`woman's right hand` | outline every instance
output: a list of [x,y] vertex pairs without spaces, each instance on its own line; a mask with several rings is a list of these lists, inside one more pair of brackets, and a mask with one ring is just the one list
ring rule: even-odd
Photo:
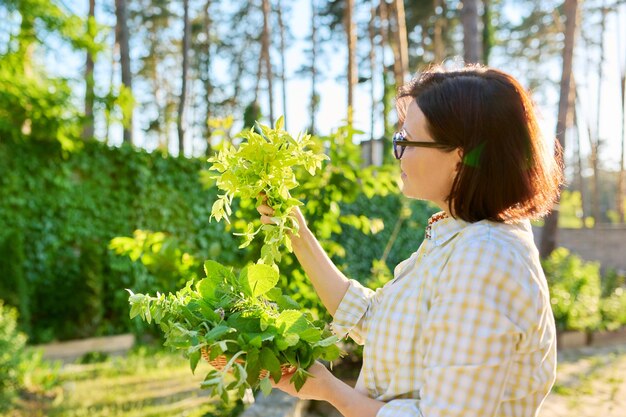
[[[274,209],[270,207],[267,203],[267,198],[265,197],[262,204],[257,207],[257,210],[261,216],[260,219],[263,224],[275,224],[272,218],[274,215]],[[295,218],[298,224],[298,230],[303,231],[306,226],[306,222],[302,213],[299,207],[294,207],[291,213]]]

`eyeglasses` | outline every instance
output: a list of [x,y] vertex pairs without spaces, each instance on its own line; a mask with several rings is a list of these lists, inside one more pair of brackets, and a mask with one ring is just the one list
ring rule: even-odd
[[450,149],[450,146],[434,142],[412,141],[406,140],[406,133],[404,129],[400,131],[395,133],[393,137],[393,149],[395,158],[399,160],[401,159],[405,150],[407,146],[419,147],[423,147],[441,149]]

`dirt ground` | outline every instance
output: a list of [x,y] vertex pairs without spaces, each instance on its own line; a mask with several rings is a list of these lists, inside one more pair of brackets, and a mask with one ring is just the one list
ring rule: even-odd
[[559,354],[557,372],[557,381],[551,393],[545,401],[540,413],[539,417],[626,417],[626,344],[600,348],[582,348],[563,352]]

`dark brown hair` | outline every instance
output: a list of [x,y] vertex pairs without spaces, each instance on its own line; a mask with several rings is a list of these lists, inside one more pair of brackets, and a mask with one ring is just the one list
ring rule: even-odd
[[563,177],[562,152],[559,143],[555,141],[556,151],[552,150],[542,136],[537,121],[533,104],[528,94],[513,77],[499,70],[472,64],[459,70],[446,70],[440,67],[434,67],[424,72],[400,89],[396,100],[401,125],[409,103],[414,99],[426,118],[428,131],[436,142],[448,145],[451,150],[460,149],[463,155],[463,161],[458,170],[449,195],[446,200],[454,216],[469,222],[476,222],[484,219],[500,222],[508,222],[526,218],[538,218],[550,211],[558,196]]

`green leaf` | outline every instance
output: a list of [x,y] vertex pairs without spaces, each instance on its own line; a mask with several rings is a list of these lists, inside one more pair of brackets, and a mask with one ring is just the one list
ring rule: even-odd
[[311,374],[302,368],[298,368],[291,378],[290,381],[294,384],[296,391],[300,391],[306,381],[308,377],[313,377]]
[[232,271],[219,263],[211,260],[207,260],[204,264],[204,268],[207,278],[208,278],[217,284],[224,282],[224,280],[233,277]]
[[261,369],[261,364],[259,358],[259,349],[248,349],[250,350],[247,352],[246,359],[247,381],[250,386],[253,386],[257,383]]
[[320,341],[316,343],[315,342],[315,346],[319,346],[324,347],[330,346],[336,344],[339,340],[340,339],[336,336],[334,335]]
[[205,335],[205,339],[207,342],[211,342],[217,340],[222,336],[226,334],[236,332],[236,329],[233,328],[228,326],[223,325],[219,325],[212,329]]
[[266,293],[273,288],[274,288],[278,281],[279,277],[278,271],[269,265],[259,264],[253,264],[243,270],[240,276],[240,281],[245,292],[249,295],[256,298]]
[[192,353],[191,353],[189,357],[191,370],[193,374],[195,374],[195,370],[201,356],[201,350],[197,350]]
[[289,296],[285,295],[281,295],[276,301],[278,305],[281,310],[301,310],[302,308],[299,303],[298,303]]
[[312,327],[305,330],[299,334],[300,338],[305,341],[309,343],[315,343],[320,341],[321,339],[321,334],[322,332],[318,329]]
[[279,299],[282,295],[282,291],[280,288],[276,287],[274,287],[265,294],[268,299],[272,301],[278,301]]
[[297,334],[303,332],[309,328],[309,324],[301,311],[293,310],[284,310],[279,316],[276,320],[276,325],[280,332],[284,334],[290,334],[288,333]]
[[265,378],[263,378],[260,382],[260,388],[263,393],[265,397],[269,396],[272,391],[272,386],[270,381],[269,376]]
[[279,381],[281,377],[281,372],[280,363],[278,359],[271,349],[267,348],[263,348],[260,352],[260,359],[261,367],[269,371],[271,375],[275,382]]

